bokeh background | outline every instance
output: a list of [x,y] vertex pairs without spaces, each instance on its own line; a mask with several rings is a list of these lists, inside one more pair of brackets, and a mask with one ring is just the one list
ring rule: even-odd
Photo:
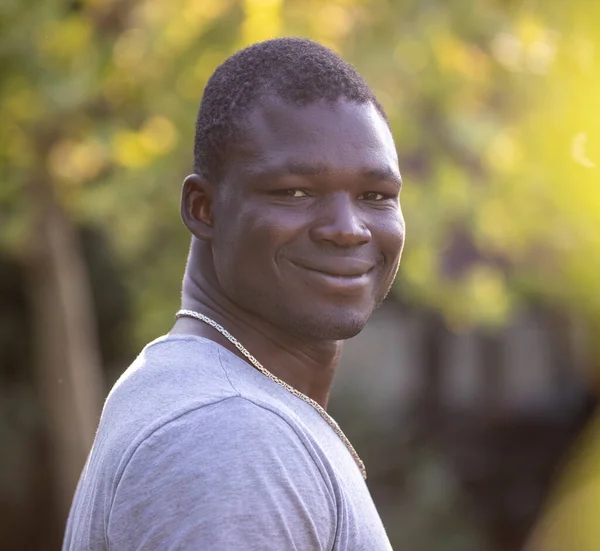
[[595,411],[600,360],[600,170],[600,2],[589,0],[103,0],[1,0],[0,5],[0,549],[58,550],[74,486],[91,444],[101,405],[112,383],[147,342],[168,331],[179,304],[179,289],[189,240],[178,214],[180,184],[191,168],[194,121],[203,87],[216,65],[246,44],[280,35],[308,36],[338,51],[366,77],[390,115],[405,185],[401,196],[409,235],[395,290],[364,332],[348,344],[330,407],[368,466],[370,487],[395,548],[419,551],[599,550],[600,448]]

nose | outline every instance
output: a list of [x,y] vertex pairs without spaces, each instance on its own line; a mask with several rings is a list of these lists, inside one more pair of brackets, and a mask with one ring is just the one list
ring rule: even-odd
[[337,194],[324,201],[320,214],[319,219],[311,228],[311,238],[318,242],[328,242],[341,247],[347,247],[365,244],[371,241],[371,233],[361,219],[358,205],[354,204],[353,199],[346,194]]

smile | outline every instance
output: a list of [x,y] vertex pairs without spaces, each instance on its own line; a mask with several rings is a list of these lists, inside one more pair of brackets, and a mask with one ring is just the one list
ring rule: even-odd
[[355,293],[362,290],[369,285],[371,277],[370,273],[373,269],[374,265],[360,261],[349,261],[345,259],[340,259],[335,266],[317,266],[312,263],[308,265],[304,263],[291,262],[292,265],[304,275],[309,282],[323,288],[329,292]]

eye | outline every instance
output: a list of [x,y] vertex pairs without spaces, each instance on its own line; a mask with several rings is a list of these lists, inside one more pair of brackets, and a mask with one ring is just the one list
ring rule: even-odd
[[362,197],[364,200],[371,201],[381,201],[387,198],[387,196],[379,192],[370,191],[363,194]]
[[281,190],[281,194],[287,197],[296,198],[305,197],[309,196],[303,190],[296,188],[291,188],[293,189],[289,189]]

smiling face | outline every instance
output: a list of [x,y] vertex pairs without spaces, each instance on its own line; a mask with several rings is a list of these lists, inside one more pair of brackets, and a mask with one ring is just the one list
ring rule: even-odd
[[260,100],[249,115],[237,144],[231,153],[213,205],[212,249],[215,273],[223,293],[239,307],[291,334],[310,339],[345,339],[355,335],[363,328],[372,312],[388,292],[396,274],[404,240],[404,222],[399,204],[400,178],[395,147],[388,126],[372,104],[359,104],[342,100],[334,104],[320,103],[297,107],[273,96]]

